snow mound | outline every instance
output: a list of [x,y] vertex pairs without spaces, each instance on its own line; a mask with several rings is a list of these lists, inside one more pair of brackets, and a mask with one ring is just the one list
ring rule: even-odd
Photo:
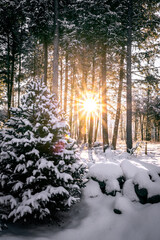
[[99,188],[102,193],[108,195],[115,196],[119,193],[130,201],[135,202],[139,202],[143,204],[148,203],[155,203],[160,202],[160,178],[157,172],[148,166],[144,167],[139,161],[129,160],[124,160],[120,163],[106,162],[107,163],[102,162],[93,164],[89,169],[88,178],[93,179],[87,187],[87,191],[94,192],[96,187],[97,194],[89,194],[95,196],[99,194]]
[[132,202],[127,198],[123,196],[117,196],[115,201],[114,212],[118,214],[132,212],[134,210],[133,207]]
[[142,165],[136,162],[127,160],[123,160],[125,161],[122,161],[121,165],[120,165],[122,169],[124,175],[126,179],[130,179],[134,177],[138,172],[145,172],[149,170]]
[[133,181],[135,185],[138,185],[138,188],[141,189],[146,189],[148,194],[148,198],[150,198],[156,195],[160,195],[160,180],[155,181],[153,182],[150,178],[149,174],[146,172],[140,172],[142,173],[137,173],[134,178]]
[[93,198],[98,196],[102,194],[102,193],[99,186],[98,182],[94,181],[91,179],[90,179],[86,186],[85,190],[84,188],[84,193],[86,197],[90,197]]
[[124,175],[123,174],[121,167],[117,164],[110,162],[106,162],[108,163],[99,163],[95,164],[92,166],[91,166],[89,170],[88,177],[95,179],[99,181],[106,181],[110,179],[117,179]]
[[134,185],[132,179],[127,180],[124,184],[123,189],[123,195],[132,201],[139,201],[139,199],[136,194],[135,192]]
[[120,192],[120,187],[119,183],[117,179],[111,179],[107,180],[105,188],[106,193],[111,195],[114,196],[116,195],[116,192]]

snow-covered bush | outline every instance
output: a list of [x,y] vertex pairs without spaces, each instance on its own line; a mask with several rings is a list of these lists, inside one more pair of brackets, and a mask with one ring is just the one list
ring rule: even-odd
[[[97,163],[91,166],[88,173],[89,182],[87,184],[86,195],[90,197],[96,197],[100,195],[99,189],[104,194],[114,196],[116,196],[116,201],[114,210],[117,214],[123,212],[123,208],[120,212],[120,207],[130,202],[139,202],[143,204],[148,203],[155,203],[160,202],[160,175],[157,171],[149,169],[142,164],[128,159],[127,160],[123,160],[120,164],[111,162],[102,163]],[[126,198],[127,200],[122,201]]]
[[27,220],[31,217],[37,219],[49,219],[53,217],[56,211],[66,209],[79,200],[81,190],[79,189],[83,184],[83,178],[84,167],[78,160],[75,152],[72,147],[74,144],[72,140],[67,137],[68,126],[58,107],[58,103],[52,94],[51,95],[42,81],[38,81],[28,84],[26,95],[23,95],[21,107],[11,109],[12,116],[7,122],[5,127],[0,132],[0,137],[1,141],[0,148],[0,210],[1,218],[9,219],[16,221],[20,219]]
[[106,162],[108,163],[98,163],[90,167],[90,170],[88,174],[88,177],[98,182],[101,189],[104,194],[105,192],[108,196],[109,195],[115,196],[117,192],[120,192],[124,181],[123,177],[123,173],[122,170],[119,165],[116,164],[111,162]]

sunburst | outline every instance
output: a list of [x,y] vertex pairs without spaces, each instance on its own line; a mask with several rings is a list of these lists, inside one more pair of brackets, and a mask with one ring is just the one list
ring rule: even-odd
[[98,97],[96,97],[96,94],[92,92],[86,92],[86,93],[82,95],[81,99],[79,99],[79,110],[83,116],[84,116],[84,115],[88,117],[92,114],[94,116],[98,116],[98,114],[100,106]]

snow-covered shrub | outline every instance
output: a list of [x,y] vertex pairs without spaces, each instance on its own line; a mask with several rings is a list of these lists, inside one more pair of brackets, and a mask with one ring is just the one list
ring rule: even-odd
[[[160,179],[159,172],[151,170],[144,166],[140,163],[132,160],[126,159],[128,160],[123,160],[120,164],[111,162],[102,163],[97,163],[91,166],[88,173],[89,183],[87,186],[87,192],[90,197],[95,197],[100,195],[97,189],[97,183],[99,184],[99,188],[101,192],[107,195],[117,196],[118,195],[122,196],[132,202],[139,202],[143,204],[148,203],[155,203],[160,202]],[[92,187],[93,189],[89,189]]]
[[120,192],[122,187],[123,177],[124,179],[122,170],[119,165],[116,164],[111,162],[106,162],[108,163],[98,163],[91,166],[88,175],[88,177],[98,182],[101,190],[104,193],[114,196],[116,195],[116,192]]
[[84,168],[78,160],[73,148],[74,142],[67,138],[68,130],[68,126],[58,107],[58,103],[52,94],[51,95],[42,81],[38,81],[28,84],[26,95],[23,95],[21,107],[12,109],[12,116],[8,121],[4,129],[0,133],[1,144],[0,149],[0,209],[5,209],[5,211],[0,211],[1,218],[11,219],[14,221],[21,219],[27,220],[31,216],[36,219],[48,219],[52,217],[56,211],[66,209],[79,200],[80,192],[80,188],[83,184],[83,176]]

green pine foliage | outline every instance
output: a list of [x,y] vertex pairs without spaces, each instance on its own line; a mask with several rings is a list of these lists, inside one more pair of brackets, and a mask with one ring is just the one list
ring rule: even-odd
[[37,220],[52,219],[56,211],[67,209],[74,203],[79,200],[83,180],[84,166],[79,162],[74,149],[74,141],[67,137],[68,131],[68,126],[61,112],[58,107],[58,103],[52,94],[50,94],[46,86],[40,81],[32,83],[28,83],[27,92],[23,97],[21,107],[12,109],[12,116],[8,121],[0,133],[0,209],[4,209],[0,213],[2,218],[10,219],[15,222],[20,219],[25,220],[29,220],[30,216]]

